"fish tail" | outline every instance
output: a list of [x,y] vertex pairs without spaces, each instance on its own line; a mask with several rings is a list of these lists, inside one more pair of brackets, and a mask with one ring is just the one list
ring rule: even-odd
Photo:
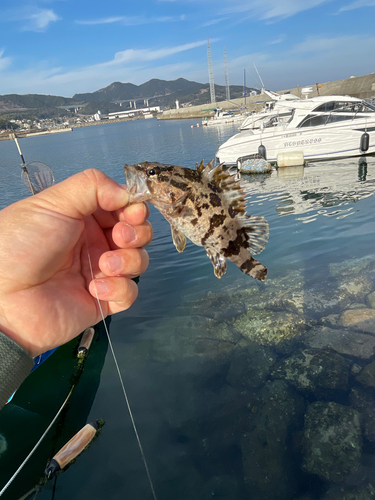
[[267,276],[267,268],[251,256],[251,254],[243,248],[239,255],[228,257],[228,259],[238,267],[241,271],[250,276],[261,281],[265,280]]

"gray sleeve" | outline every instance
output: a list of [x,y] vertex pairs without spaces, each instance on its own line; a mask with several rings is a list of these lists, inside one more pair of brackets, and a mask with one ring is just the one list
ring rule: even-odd
[[27,352],[5,335],[0,332],[0,409],[3,407],[13,393],[21,384],[28,375],[33,367],[34,361],[32,357]]

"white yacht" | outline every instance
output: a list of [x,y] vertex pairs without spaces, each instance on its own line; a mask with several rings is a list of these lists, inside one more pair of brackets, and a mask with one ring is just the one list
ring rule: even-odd
[[202,126],[210,126],[230,123],[239,122],[243,122],[247,114],[241,113],[235,113],[231,110],[227,111],[224,111],[220,108],[216,108],[214,117],[206,118],[202,119]]
[[273,123],[266,123],[259,129],[241,131],[222,144],[216,154],[216,161],[229,165],[241,165],[242,161],[261,156],[271,163],[277,163],[277,157],[281,153],[292,155],[296,153],[303,155],[304,161],[333,159],[337,158],[358,156],[375,153],[375,106],[361,99],[348,96],[334,96],[320,96],[308,99],[289,101],[288,106],[292,109],[292,113],[287,124]]
[[288,104],[289,101],[300,100],[298,96],[289,93],[285,94],[278,94],[264,89],[261,91],[272,99],[264,102],[262,110],[257,113],[253,113],[244,120],[240,127],[240,130],[244,130],[260,128],[265,123],[272,119],[274,123],[286,123],[291,116],[293,109]]

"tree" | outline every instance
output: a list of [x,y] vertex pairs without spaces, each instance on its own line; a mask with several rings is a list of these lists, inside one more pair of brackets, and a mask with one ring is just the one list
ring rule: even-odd
[[17,124],[0,118],[0,130],[15,130],[20,127]]

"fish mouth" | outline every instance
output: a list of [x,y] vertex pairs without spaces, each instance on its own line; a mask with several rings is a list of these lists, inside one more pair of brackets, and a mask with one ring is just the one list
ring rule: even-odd
[[147,182],[147,179],[137,170],[138,165],[124,165],[124,171],[126,179],[127,191],[129,195],[129,203],[136,203],[149,200],[151,195]]

